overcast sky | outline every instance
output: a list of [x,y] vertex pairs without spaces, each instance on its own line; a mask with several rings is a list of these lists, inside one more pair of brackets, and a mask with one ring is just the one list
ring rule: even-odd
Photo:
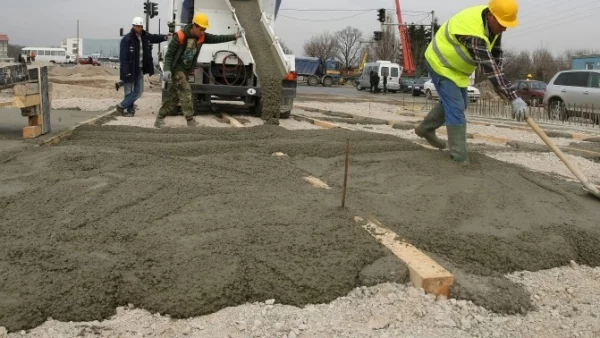
[[[143,0],[110,0],[92,1],[70,0],[35,0],[15,1],[8,6],[4,6],[0,12],[0,33],[8,34],[13,44],[44,46],[59,45],[62,39],[76,36],[76,20],[80,19],[80,35],[85,38],[119,38],[119,27],[130,27],[132,17],[143,15]],[[505,47],[531,50],[543,45],[557,53],[569,48],[588,48],[600,50],[600,40],[597,34],[600,30],[600,0],[520,0],[520,26],[505,33]],[[395,8],[395,0],[284,0],[276,24],[276,34],[297,54],[302,54],[302,43],[314,34],[324,31],[335,31],[350,25],[359,28],[370,38],[379,27],[375,8]],[[486,4],[487,0],[446,0],[412,1],[402,0],[405,21],[430,23],[426,12],[434,10],[441,23],[455,13],[468,6]],[[166,21],[170,0],[152,0],[158,2],[163,32],[167,30]],[[151,20],[151,31],[157,31],[158,18]],[[335,11],[324,11],[324,9],[339,10]]]

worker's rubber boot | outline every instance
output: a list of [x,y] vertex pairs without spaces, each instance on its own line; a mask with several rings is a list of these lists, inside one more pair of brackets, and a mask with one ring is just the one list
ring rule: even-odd
[[469,163],[467,148],[466,125],[459,125],[457,126],[447,126],[448,138],[448,145],[450,153],[451,158],[455,161],[460,163],[464,165],[468,165]]
[[155,121],[154,126],[157,128],[161,128],[165,126],[165,123],[164,118],[157,116],[156,120]]
[[415,128],[415,134],[422,138],[425,138],[430,145],[439,149],[445,149],[447,145],[444,141],[437,137],[435,133],[436,129],[442,126],[445,122],[445,117],[443,108],[441,103],[439,101],[431,110],[424,119],[420,125]]
[[187,126],[190,127],[194,127],[198,125],[198,123],[193,117],[189,119],[186,119],[187,123]]

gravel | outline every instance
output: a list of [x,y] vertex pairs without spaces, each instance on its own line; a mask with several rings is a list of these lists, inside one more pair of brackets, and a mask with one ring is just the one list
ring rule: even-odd
[[50,318],[42,325],[24,334],[11,332],[8,337],[52,338],[73,337],[273,337],[283,338],[304,337],[324,338],[335,337],[433,337],[580,337],[591,338],[600,336],[600,268],[580,266],[573,262],[567,266],[534,272],[519,272],[507,275],[509,279],[524,286],[531,294],[536,310],[525,315],[501,316],[490,312],[467,301],[432,297],[408,285],[389,283],[381,284],[371,287],[360,287],[328,304],[315,304],[300,308],[278,304],[276,299],[227,308],[210,315],[174,321],[169,317],[136,308],[132,305],[118,308],[116,315],[105,321],[63,323]]
[[[541,172],[556,174],[573,179],[577,179],[557,156],[553,153],[496,152],[485,152],[486,155],[505,162],[522,165],[531,170]],[[575,164],[590,181],[600,185],[600,163],[596,163],[578,156],[567,155],[566,156]]]

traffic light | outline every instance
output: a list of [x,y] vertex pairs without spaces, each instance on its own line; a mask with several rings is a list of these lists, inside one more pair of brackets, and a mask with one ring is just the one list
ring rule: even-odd
[[378,21],[382,23],[386,22],[385,21],[386,16],[386,12],[384,8],[382,8],[378,10]]
[[150,18],[153,18],[159,14],[158,9],[158,4],[154,2],[149,3],[151,4]]
[[150,9],[151,11],[150,4],[151,3],[145,2],[144,2],[144,14],[150,14]]
[[374,31],[374,41],[381,41],[383,37],[383,32],[381,31]]

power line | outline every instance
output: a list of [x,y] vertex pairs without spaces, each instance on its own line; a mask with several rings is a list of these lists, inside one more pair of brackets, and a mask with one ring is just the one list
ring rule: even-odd
[[[557,14],[563,14],[571,12],[574,10],[582,9],[584,6],[589,5],[595,3],[597,3],[597,0],[593,0],[576,7],[571,7],[570,9],[564,10],[563,10],[549,14],[551,16],[550,17]],[[538,16],[534,15],[532,18],[535,19],[541,19],[547,22],[548,16],[542,15],[543,16]],[[518,18],[521,22],[523,18],[524,18],[528,20],[531,18],[527,16],[522,16]],[[537,14],[544,13],[543,9],[542,11],[536,11],[532,14]],[[552,5],[545,9],[549,9],[554,8]]]
[[[600,13],[600,11],[591,12],[591,14],[589,10],[584,13],[588,15],[580,17],[573,17],[570,15],[568,16],[573,19],[569,21],[561,21],[561,19],[565,19],[564,17],[557,20],[552,20],[552,22],[546,21],[542,23],[529,28],[520,32],[519,32],[512,36],[513,38],[525,35],[537,30],[547,28],[551,28],[587,18],[596,15]],[[593,8],[594,9],[600,9],[600,6]],[[584,14],[583,12],[578,14]]]
[[296,18],[284,15],[283,14],[279,14],[279,16],[298,21],[311,22],[325,22],[338,21],[345,20],[362,15],[366,13],[372,11],[370,10],[368,11],[364,11],[360,13],[350,16],[341,18],[333,19],[325,19],[321,20],[313,19],[308,19]]
[[[381,8],[361,9],[352,9],[338,8],[320,9],[322,8],[316,9],[294,8],[283,8],[278,11],[286,11],[309,12],[324,12],[328,11],[343,12],[356,12],[375,11]],[[423,14],[430,13],[430,11],[421,11],[407,10],[403,10],[402,13],[408,13]],[[394,11],[395,13],[395,8],[388,8],[385,10]]]

